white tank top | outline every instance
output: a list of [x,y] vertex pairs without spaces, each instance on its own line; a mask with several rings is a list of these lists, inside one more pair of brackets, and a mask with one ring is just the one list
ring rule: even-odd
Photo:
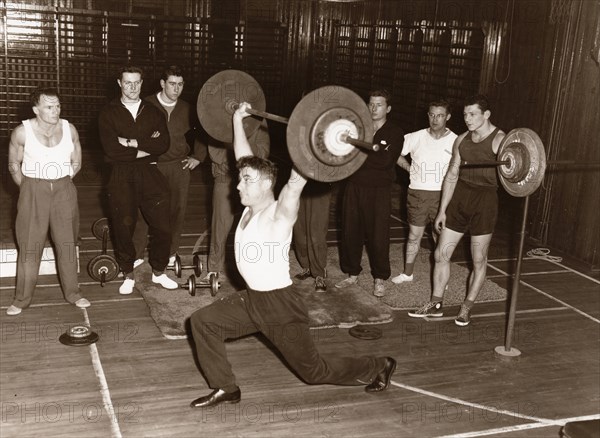
[[[235,254],[237,267],[249,288],[258,291],[268,291],[283,288],[292,284],[289,266],[289,253],[292,236],[292,230],[283,242],[271,241],[263,237],[268,234],[268,230],[259,230],[259,218],[267,211],[272,209],[268,208],[259,212],[247,223],[245,229],[241,228],[241,219],[238,224],[235,236]],[[249,208],[245,207],[242,218],[247,214]]]
[[24,154],[21,169],[24,176],[31,178],[51,180],[59,179],[68,176],[73,176],[73,170],[71,162],[71,155],[74,149],[70,128],[67,120],[61,119],[62,127],[62,137],[59,143],[53,147],[47,147],[40,142],[35,135],[30,120],[24,120],[23,124],[25,128],[25,137]]

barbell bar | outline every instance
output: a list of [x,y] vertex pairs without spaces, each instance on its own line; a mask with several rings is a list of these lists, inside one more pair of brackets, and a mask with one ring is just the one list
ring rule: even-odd
[[[336,133],[339,141],[367,150],[378,151],[380,147],[378,144],[372,144],[368,142],[360,140],[349,135],[349,132],[340,132]],[[289,118],[287,118],[263,111],[255,110],[252,108],[247,108],[246,111],[250,114],[265,118],[271,120],[286,124],[289,124]],[[232,109],[232,113],[239,108],[240,103],[230,100],[224,105],[230,105]]]

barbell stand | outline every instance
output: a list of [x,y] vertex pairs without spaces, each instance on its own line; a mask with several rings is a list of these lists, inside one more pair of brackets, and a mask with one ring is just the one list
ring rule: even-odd
[[502,359],[513,359],[519,357],[522,353],[517,349],[512,347],[516,314],[516,310],[518,294],[520,283],[521,270],[525,237],[529,203],[529,196],[526,196],[524,202],[522,223],[521,226],[519,243],[516,269],[513,281],[508,319],[505,337],[505,344],[502,346],[498,346],[494,349],[497,356]]

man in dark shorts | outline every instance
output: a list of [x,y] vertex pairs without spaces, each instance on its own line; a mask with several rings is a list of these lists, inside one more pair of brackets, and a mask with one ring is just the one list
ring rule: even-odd
[[434,256],[435,260],[433,284],[433,295],[430,301],[420,308],[409,312],[410,317],[443,317],[442,300],[450,274],[450,263],[452,254],[466,231],[471,234],[471,251],[473,270],[469,278],[467,295],[455,320],[456,325],[463,326],[469,325],[471,309],[485,281],[488,251],[497,217],[498,204],[497,193],[498,184],[495,167],[460,167],[461,161],[476,162],[496,160],[496,155],[505,133],[490,122],[491,113],[487,97],[477,94],[465,100],[463,116],[468,130],[457,138],[453,147],[453,153],[449,168],[444,179],[439,211],[434,223],[440,234]]
[[[409,233],[406,248],[406,254],[403,272],[391,279],[392,283],[399,284],[412,281],[415,262],[420,248],[420,243],[427,225],[433,222],[438,212],[443,180],[452,156],[452,148],[457,135],[446,127],[446,123],[451,118],[450,105],[446,100],[432,101],[428,106],[429,127],[406,135],[401,156],[396,163],[410,174],[410,181],[407,198],[407,207],[409,227]],[[410,154],[411,164],[403,157]],[[433,238],[437,242],[437,235],[434,227]]]

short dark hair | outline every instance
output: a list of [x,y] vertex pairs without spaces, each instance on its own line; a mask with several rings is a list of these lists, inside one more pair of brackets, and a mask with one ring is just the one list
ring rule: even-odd
[[43,87],[39,87],[33,91],[30,95],[30,101],[32,108],[38,105],[40,101],[41,96],[43,95],[57,97],[60,101],[60,96],[57,89],[49,87],[47,88]]
[[237,160],[236,166],[238,170],[240,170],[246,167],[249,167],[256,170],[263,176],[264,176],[272,181],[272,188],[275,185],[277,177],[278,170],[276,164],[271,161],[267,159],[252,155],[241,157],[241,158]]
[[171,65],[167,67],[164,69],[161,79],[165,81],[167,81],[170,76],[184,77],[182,76],[184,76],[182,68],[181,68],[177,65]]
[[139,73],[142,80],[144,78],[144,74],[142,69],[139,67],[131,65],[125,65],[127,66],[123,66],[120,70],[119,79],[122,79],[124,73]]
[[377,89],[369,92],[369,97],[382,97],[386,100],[386,104],[390,107],[392,100],[392,96],[390,92],[386,89]]
[[451,112],[451,105],[447,100],[443,99],[440,99],[436,100],[430,101],[427,108],[436,107],[441,107],[445,108],[447,113],[450,114]]
[[485,95],[477,94],[476,94],[465,99],[464,104],[465,108],[467,106],[474,105],[478,105],[482,112],[484,112],[490,110],[490,104],[488,99]]

